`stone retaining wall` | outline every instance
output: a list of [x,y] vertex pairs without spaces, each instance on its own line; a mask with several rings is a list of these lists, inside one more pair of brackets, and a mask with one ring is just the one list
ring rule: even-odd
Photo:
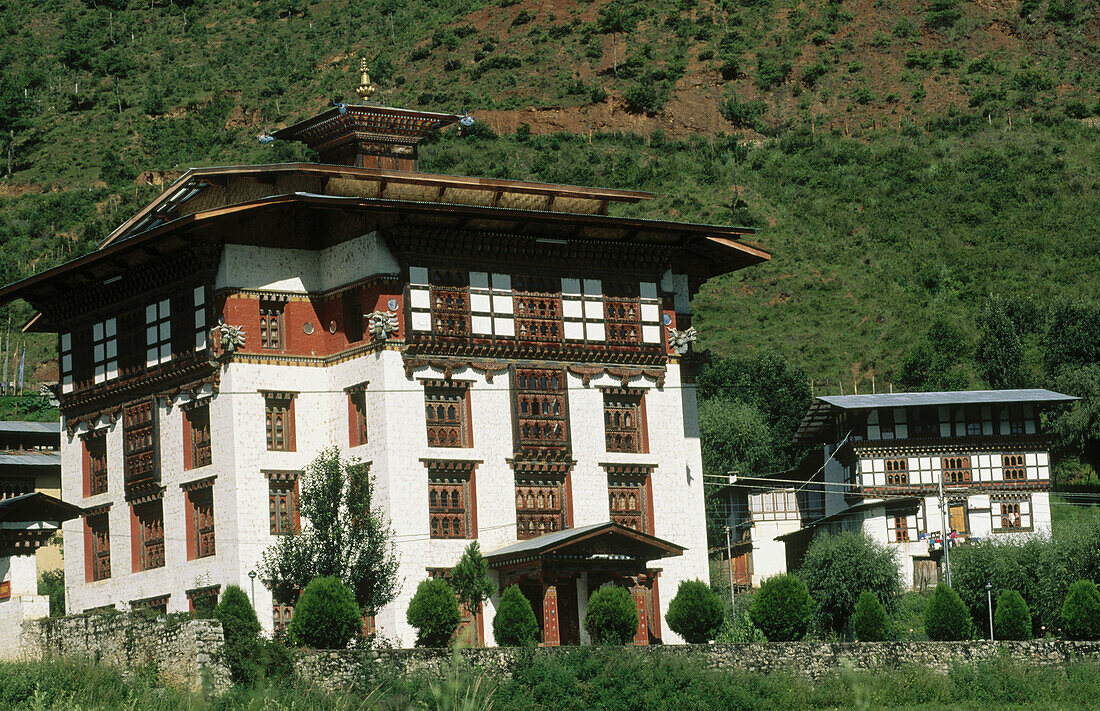
[[[735,645],[670,645],[634,648],[647,655],[693,656],[708,667],[716,669],[734,669],[753,672],[787,672],[819,678],[845,668],[861,670],[915,666],[946,674],[955,665],[995,660],[1003,654],[1022,665],[1055,666],[1079,659],[1100,660],[1100,642],[1073,642],[1057,640],[1039,640],[1024,642],[923,642],[825,643],[803,642]],[[377,672],[438,674],[451,663],[453,653],[447,650],[401,649],[340,651],[303,650],[296,654],[295,667],[300,678],[331,690],[348,687],[368,680]],[[459,654],[472,665],[490,672],[508,675],[516,662],[529,656],[560,653],[569,648],[540,648],[536,649],[490,648],[461,650]]]
[[173,621],[166,617],[140,614],[89,613],[62,617],[26,621],[22,623],[21,659],[31,661],[60,657],[81,657],[128,670],[153,667],[165,683],[188,690],[216,693],[228,689],[230,684],[228,669],[221,656],[224,645],[224,636],[221,622],[210,619],[196,619]]

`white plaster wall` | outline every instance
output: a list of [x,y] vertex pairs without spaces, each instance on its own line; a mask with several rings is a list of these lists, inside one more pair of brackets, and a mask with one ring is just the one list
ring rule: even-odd
[[37,595],[37,564],[35,555],[15,555],[13,556],[0,556],[0,582],[6,581],[10,582],[10,597],[15,597],[25,595]]
[[751,584],[756,588],[767,578],[787,572],[786,557],[786,544],[774,539],[778,536],[797,531],[803,523],[798,520],[783,520],[781,521],[766,521],[754,522],[752,533],[752,559],[753,569]]

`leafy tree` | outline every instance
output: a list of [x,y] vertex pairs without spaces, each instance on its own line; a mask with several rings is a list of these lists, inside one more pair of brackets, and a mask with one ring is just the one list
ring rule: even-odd
[[895,550],[876,541],[862,532],[842,532],[838,534],[821,533],[814,537],[804,557],[799,573],[817,604],[817,615],[822,627],[839,633],[845,630],[857,602],[857,594],[870,591],[889,611],[893,609],[901,592],[900,571]]
[[853,633],[858,641],[884,641],[889,637],[892,627],[886,612],[875,593],[868,591],[863,591],[858,598],[851,618]]
[[292,644],[320,649],[345,649],[348,644],[362,629],[362,616],[351,589],[339,579],[334,577],[319,577],[311,581],[303,591],[296,605],[287,631],[289,640]]
[[39,577],[37,591],[39,595],[49,596],[49,614],[51,618],[65,615],[65,577],[63,568],[43,571]]
[[724,620],[723,603],[709,585],[699,580],[686,580],[680,582],[676,596],[670,601],[666,620],[670,629],[680,635],[690,644],[700,644],[715,638]]
[[261,628],[256,613],[244,591],[238,585],[229,585],[222,594],[220,602],[215,608],[214,615],[222,624],[225,638],[224,654],[233,682],[252,685],[262,676],[262,647],[260,639]]
[[1079,580],[1070,586],[1063,605],[1062,612],[1065,633],[1068,638],[1076,640],[1100,640],[1100,594],[1095,583],[1090,580]]
[[1065,368],[1073,368],[1085,365],[1100,363],[1100,340],[1095,336],[1100,330],[1100,301],[1059,301],[1053,309],[1048,324],[1043,344],[1045,368],[1048,374],[1053,375]]
[[1030,612],[1026,603],[1018,591],[1014,590],[1003,590],[996,600],[994,620],[994,626],[996,638],[1002,640],[1027,640],[1032,638],[1032,622]]
[[1059,391],[1082,398],[1070,407],[1050,413],[1048,428],[1057,438],[1057,450],[1063,457],[1077,455],[1096,472],[1100,472],[1100,362],[1063,369],[1052,385]]
[[628,644],[636,635],[639,620],[636,606],[630,592],[622,587],[611,585],[603,585],[589,597],[584,625],[594,644],[621,645]]
[[379,610],[396,597],[399,585],[397,575],[398,563],[389,525],[381,509],[373,506],[374,478],[364,465],[359,465],[356,460],[344,460],[336,447],[330,447],[321,451],[305,471],[301,480],[300,513],[305,522],[301,529],[279,537],[279,541],[264,551],[261,573],[270,583],[277,599],[292,600],[296,591],[301,590],[315,577],[337,577],[353,590],[357,604],[368,613]]
[[444,647],[448,645],[461,619],[454,591],[450,584],[444,579],[437,578],[421,581],[409,605],[406,616],[408,623],[418,631],[416,646],[433,647]]
[[539,627],[530,603],[516,585],[511,585],[502,593],[493,622],[493,632],[496,643],[500,646],[533,646],[538,642]]
[[933,319],[929,327],[918,342],[904,356],[898,381],[907,389],[925,391],[946,391],[967,389],[970,381],[968,370],[970,359],[970,347],[963,331],[939,316]]
[[970,614],[962,600],[954,590],[945,583],[939,583],[935,589],[925,611],[924,618],[925,631],[930,640],[943,641],[967,640],[973,638],[974,628]]
[[481,554],[478,541],[472,541],[467,547],[459,561],[452,570],[449,581],[454,590],[458,600],[472,614],[476,614],[481,611],[484,601],[490,598],[495,588],[489,576],[487,563]]
[[993,299],[984,306],[978,317],[979,339],[976,349],[976,362],[983,376],[990,387],[998,389],[1023,387],[1026,382],[1024,363],[1024,351],[1021,341],[1017,324],[1013,321],[1005,302],[1000,299]]
[[796,641],[803,638],[808,628],[813,615],[815,604],[804,581],[798,576],[791,574],[784,574],[771,577],[764,581],[754,597],[750,615],[753,624],[772,642]]

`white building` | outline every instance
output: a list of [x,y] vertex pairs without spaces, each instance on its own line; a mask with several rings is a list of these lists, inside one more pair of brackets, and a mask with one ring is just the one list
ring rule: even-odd
[[630,587],[643,614],[638,640],[675,639],[660,622],[680,580],[707,577],[701,466],[692,378],[672,337],[689,337],[689,299],[706,278],[766,260],[769,255],[737,241],[751,230],[607,216],[608,205],[651,198],[643,193],[416,173],[417,143],[430,131],[459,119],[455,116],[355,105],[331,110],[275,135],[305,141],[320,152],[320,163],[192,169],[89,255],[0,290],[0,299],[25,298],[40,311],[31,328],[59,333],[63,493],[88,513],[65,527],[68,610],[144,606],[179,612],[235,583],[253,595],[265,628],[284,625],[292,609],[249,575],[277,535],[295,527],[298,477],[320,449],[333,443],[367,463],[396,536],[402,585],[398,600],[373,615],[379,632],[411,645],[405,609],[420,579],[449,571],[471,539],[478,539],[501,583],[518,583],[541,613],[545,644],[580,642],[587,591],[606,582]]

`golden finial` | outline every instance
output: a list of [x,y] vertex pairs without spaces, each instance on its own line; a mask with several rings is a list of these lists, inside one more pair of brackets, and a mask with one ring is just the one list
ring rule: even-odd
[[361,74],[359,86],[357,88],[357,93],[360,98],[364,100],[368,99],[377,91],[377,87],[371,82],[367,65],[367,59],[362,58],[360,68]]

